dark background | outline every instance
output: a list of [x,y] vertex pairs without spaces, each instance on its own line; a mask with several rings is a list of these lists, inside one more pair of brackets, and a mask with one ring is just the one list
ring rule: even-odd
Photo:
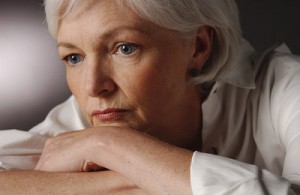
[[284,42],[291,48],[292,52],[296,54],[300,54],[300,0],[237,0],[240,9],[240,13],[241,23],[243,31],[244,36],[254,45],[256,49],[263,50],[273,45],[278,42]]
[[[67,99],[70,94],[65,81],[65,73],[64,66],[59,60],[56,51],[55,42],[48,33],[44,20],[44,14],[41,0],[0,0],[0,129],[18,129],[27,130],[39,122],[42,121],[51,108]],[[241,23],[244,37],[249,40],[256,49],[261,51],[280,42],[285,42],[291,49],[293,53],[300,54],[300,0],[236,0],[240,9]]]

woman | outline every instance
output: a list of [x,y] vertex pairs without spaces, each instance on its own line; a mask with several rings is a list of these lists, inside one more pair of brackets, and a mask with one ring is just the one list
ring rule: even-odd
[[[109,193],[148,194],[283,194],[294,193],[290,184],[300,185],[299,170],[296,159],[300,159],[299,106],[300,67],[298,58],[278,51],[288,51],[283,47],[273,49],[261,55],[256,54],[249,44],[241,39],[236,6],[233,0],[199,1],[125,1],[121,0],[81,1],[46,0],[45,4],[49,30],[57,41],[59,55],[66,65],[68,86],[74,95],[68,101],[51,111],[45,121],[28,132],[3,132],[2,140],[9,140],[1,146],[1,155],[2,169],[33,169],[37,171],[8,171],[0,174],[4,192],[17,193],[19,189],[11,189],[11,184],[15,182],[29,193],[64,193],[105,194]],[[12,139],[13,133],[17,138]]]

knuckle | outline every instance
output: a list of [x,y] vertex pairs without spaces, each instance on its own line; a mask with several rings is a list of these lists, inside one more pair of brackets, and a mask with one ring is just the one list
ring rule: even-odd
[[48,138],[45,142],[45,147],[49,147],[51,145],[55,142],[55,138],[53,137]]

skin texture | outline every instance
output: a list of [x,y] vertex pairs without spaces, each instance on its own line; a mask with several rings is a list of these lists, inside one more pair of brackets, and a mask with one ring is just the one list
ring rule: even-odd
[[[66,62],[68,86],[76,98],[83,113],[92,128],[81,131],[67,133],[48,139],[35,171],[23,172],[15,172],[0,174],[0,180],[6,178],[7,192],[18,194],[14,189],[9,189],[10,185],[17,183],[26,187],[30,181],[29,192],[38,194],[59,192],[63,190],[67,193],[89,194],[101,193],[108,194],[112,193],[117,194],[191,194],[190,177],[189,169],[193,151],[200,149],[201,139],[201,97],[194,86],[190,85],[190,70],[195,69],[199,71],[205,63],[209,56],[212,43],[212,36],[208,27],[199,27],[198,31],[189,39],[183,39],[179,33],[159,27],[154,24],[142,19],[126,7],[117,5],[111,0],[93,1],[88,0],[64,17],[60,22],[57,39],[59,56]],[[104,168],[108,170],[94,173],[87,172]],[[108,109],[110,113],[98,114],[102,111]],[[57,181],[64,181],[61,186]],[[77,187],[86,185],[85,189]],[[39,186],[38,190],[33,186]]]
[[[133,183],[129,183],[128,179],[123,176],[112,171],[107,171],[92,173],[60,173],[33,171],[10,171],[8,172],[4,172],[0,174],[1,189],[0,194],[6,195],[8,194],[12,195],[16,194],[31,195],[38,194],[36,195],[47,194],[60,194],[69,195],[80,194],[84,195],[105,194],[110,195],[108,194],[126,195],[124,194],[133,195],[137,194],[140,195],[145,194],[142,190],[138,189]],[[16,186],[18,187],[11,187]]]
[[54,172],[76,172],[89,170],[88,165],[91,162],[117,172],[123,175],[145,192],[151,194],[191,194],[189,175],[189,169],[192,152],[184,149],[167,144],[155,138],[134,130],[112,127],[103,127],[101,128],[96,128],[83,131],[65,134],[51,139],[46,144],[45,149],[36,168],[38,170]]
[[[58,33],[59,56],[67,62],[67,79],[69,87],[76,98],[85,116],[93,127],[110,126],[125,127],[138,130],[160,138],[168,142],[179,146],[193,148],[199,141],[200,127],[199,129],[200,107],[199,96],[193,85],[187,85],[189,77],[187,73],[193,61],[194,47],[190,40],[186,41],[180,37],[179,33],[163,29],[142,19],[125,7],[118,7],[113,1],[102,1],[89,6],[82,6],[62,20]],[[127,111],[120,116],[108,121],[101,121],[92,115],[92,111],[108,109],[106,108],[119,108]],[[137,45],[136,50],[129,55],[124,55],[119,48],[122,44]],[[67,56],[74,54],[82,60],[76,64],[69,63]],[[125,13],[129,20],[122,20]]]

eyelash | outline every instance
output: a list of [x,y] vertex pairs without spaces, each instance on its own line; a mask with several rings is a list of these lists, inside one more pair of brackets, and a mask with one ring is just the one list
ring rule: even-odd
[[[124,56],[130,56],[134,54],[140,47],[139,45],[131,43],[121,43],[123,44],[119,44],[116,48],[116,53],[121,55]],[[126,54],[119,50],[123,49],[122,48],[122,46],[124,50],[125,48],[123,47],[130,47],[130,51],[131,50],[129,54]]]
[[[74,66],[80,63],[84,60],[84,57],[83,56],[79,54],[73,53],[74,54],[67,55],[67,56],[63,58],[63,60],[66,64],[70,64],[70,65]],[[80,61],[76,63],[72,63],[71,60],[72,57],[76,57],[74,56],[78,57],[78,58]]]
[[[139,45],[131,43],[121,43],[123,44],[119,44],[116,48],[116,51],[113,53],[116,53],[126,57],[126,56],[130,56],[134,54],[140,47]],[[74,66],[80,63],[85,59],[82,55],[74,53],[71,54],[66,56],[62,59],[66,64],[73,66]],[[121,51],[120,51],[122,48],[123,47],[130,47],[130,52],[129,54],[125,54]],[[71,60],[72,57],[77,57],[79,61],[77,62],[71,62],[72,58]],[[124,49],[126,48],[123,48]]]

